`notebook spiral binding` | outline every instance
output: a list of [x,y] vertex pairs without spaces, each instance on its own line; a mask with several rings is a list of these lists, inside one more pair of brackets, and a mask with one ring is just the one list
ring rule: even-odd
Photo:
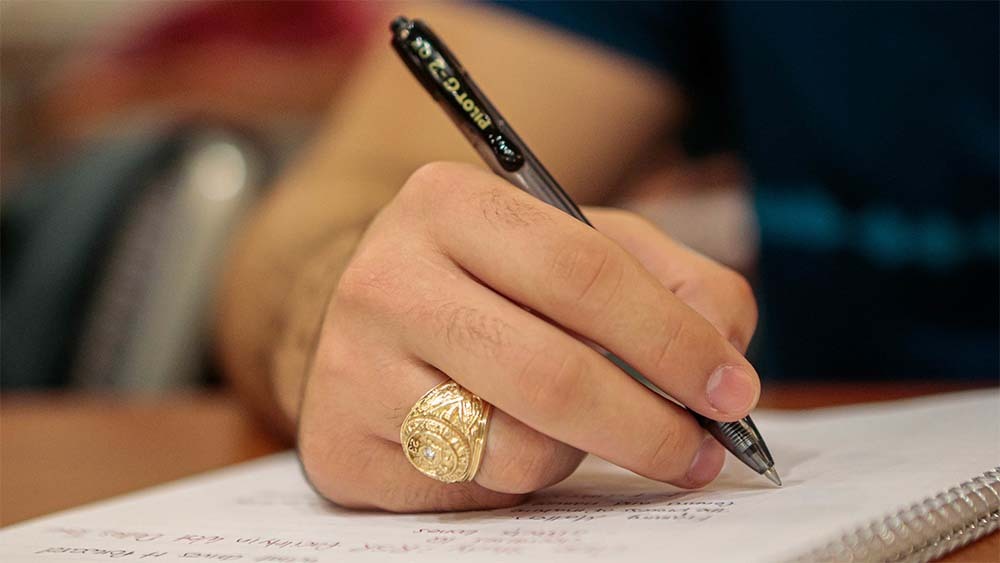
[[921,563],[937,559],[1000,528],[1000,465],[958,486],[890,515],[854,529],[821,547],[792,561],[798,562],[852,562]]

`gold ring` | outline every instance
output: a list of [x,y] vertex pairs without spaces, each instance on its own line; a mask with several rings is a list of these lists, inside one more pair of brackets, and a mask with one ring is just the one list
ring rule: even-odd
[[449,380],[434,387],[422,396],[411,409],[403,422],[400,433],[401,443],[405,454],[410,463],[423,474],[442,482],[452,483],[472,480],[478,470],[482,457],[492,406],[453,381]]

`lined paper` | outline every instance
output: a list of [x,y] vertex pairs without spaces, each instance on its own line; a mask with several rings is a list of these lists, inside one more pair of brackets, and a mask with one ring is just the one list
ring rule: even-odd
[[773,561],[794,557],[824,543],[844,530],[889,513],[955,485],[1000,464],[1000,392],[994,389],[863,406],[792,412],[757,411],[755,421],[767,439],[785,484],[780,490],[730,458],[721,478],[701,491],[686,491],[643,478],[590,456],[568,480],[536,494],[521,506],[493,511],[411,515],[395,515],[344,510],[322,500],[306,484],[294,454],[285,453],[0,530],[0,561],[218,561],[306,563],[357,561],[441,562],[443,557],[461,557],[462,562],[619,560],[624,561]]

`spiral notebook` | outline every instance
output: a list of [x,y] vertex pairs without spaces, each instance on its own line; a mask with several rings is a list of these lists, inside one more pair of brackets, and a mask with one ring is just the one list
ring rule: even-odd
[[994,389],[891,403],[797,412],[758,412],[754,417],[769,442],[786,484],[779,490],[734,462],[727,465],[722,477],[703,491],[685,491],[645,479],[590,457],[570,479],[535,495],[521,506],[500,510],[462,513],[399,515],[341,510],[323,501],[306,485],[294,455],[283,454],[0,530],[0,561],[220,561],[302,563],[357,561],[435,562],[570,561],[928,561],[994,531],[1000,526],[1000,392]]

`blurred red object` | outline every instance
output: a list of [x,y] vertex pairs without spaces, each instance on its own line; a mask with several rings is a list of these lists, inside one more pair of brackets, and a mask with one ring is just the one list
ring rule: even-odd
[[120,55],[125,58],[143,59],[161,56],[175,50],[221,43],[254,43],[291,51],[329,45],[358,43],[366,38],[369,27],[368,9],[363,3],[318,1],[289,1],[277,2],[267,1],[235,1],[195,4],[171,18],[155,24],[132,44],[125,46]]
[[56,75],[43,106],[41,126],[60,137],[75,137],[97,129],[118,118],[138,112],[188,119],[201,117],[234,122],[254,128],[267,128],[304,120],[324,111],[348,76],[352,60],[369,37],[377,18],[372,4],[347,2],[301,1],[212,1],[180,4],[169,9],[162,18],[132,29],[112,44],[82,50],[86,53],[70,59]]

